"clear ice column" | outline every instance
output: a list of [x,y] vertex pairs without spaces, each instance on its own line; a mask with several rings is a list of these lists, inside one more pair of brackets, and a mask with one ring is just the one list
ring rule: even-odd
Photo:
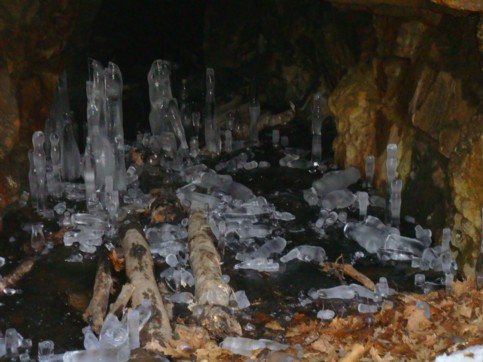
[[121,71],[117,65],[111,62],[110,62],[105,72],[106,115],[108,123],[108,137],[115,151],[115,189],[119,191],[125,191],[127,187],[126,184],[126,171],[124,151],[123,111],[122,110],[122,93],[123,83]]
[[61,174],[61,162],[60,164],[61,158],[60,152],[59,138],[57,134],[54,132],[50,134],[50,153],[52,164],[52,180],[51,178],[52,186],[52,195],[56,197],[60,197],[62,193]]
[[46,157],[45,153],[44,148],[45,137],[43,131],[35,131],[32,138],[33,148],[33,162],[35,167],[37,179],[37,185],[38,189],[37,193],[38,201],[38,210],[42,211],[45,207],[45,203],[47,194],[46,175]]
[[205,124],[205,143],[207,148],[209,152],[215,154],[219,154],[221,150],[220,137],[217,124],[216,125],[215,106],[215,96],[214,92],[215,84],[215,76],[213,67],[206,70],[206,101]]
[[391,224],[395,227],[399,227],[400,223],[400,214],[401,206],[402,198],[401,200],[402,185],[402,181],[398,179],[392,180],[391,187],[390,205],[391,219]]
[[391,208],[390,204],[391,188],[391,183],[395,180],[396,176],[397,164],[397,144],[388,144],[386,150],[386,169],[387,183],[386,204],[386,208],[385,219],[386,223],[391,223]]
[[317,93],[314,97],[312,113],[312,162],[319,164],[322,160],[322,152],[321,135],[323,116],[323,104],[321,94]]

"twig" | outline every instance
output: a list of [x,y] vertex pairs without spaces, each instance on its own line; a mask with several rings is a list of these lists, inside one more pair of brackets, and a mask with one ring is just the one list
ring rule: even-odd
[[134,287],[131,283],[127,283],[122,286],[122,287],[121,291],[118,296],[115,302],[110,305],[109,313],[116,314],[117,314],[126,307],[134,291]]
[[10,274],[0,280],[0,296],[4,295],[4,289],[8,288],[15,285],[24,276],[31,270],[35,263],[35,259],[32,257],[28,257],[21,262]]
[[110,268],[110,264],[107,258],[102,255],[99,261],[93,292],[93,295],[89,305],[83,315],[83,319],[90,324],[93,331],[99,334],[103,324],[104,319],[106,315],[108,306],[110,292],[112,285],[112,280]]
[[342,273],[354,279],[363,285],[367,288],[371,290],[375,290],[375,284],[366,276],[360,272],[355,269],[351,264],[342,264],[335,262],[325,262],[322,266],[322,271],[329,273],[334,272]]

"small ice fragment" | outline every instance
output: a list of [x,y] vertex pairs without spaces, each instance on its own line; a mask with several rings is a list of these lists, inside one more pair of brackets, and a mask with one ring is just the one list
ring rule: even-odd
[[230,276],[226,274],[224,274],[222,275],[222,279],[223,279],[225,283],[229,283],[230,279]]
[[386,206],[386,202],[383,196],[373,195],[369,197],[369,199],[370,205],[376,207],[381,208],[385,208]]
[[173,303],[180,304],[189,304],[194,303],[195,298],[194,297],[192,293],[188,292],[178,292],[180,293],[175,293],[170,295],[166,295],[166,300],[167,300]]
[[179,263],[178,259],[175,254],[168,254],[165,259],[166,263],[171,267],[176,267]]
[[237,269],[252,269],[263,272],[277,272],[279,269],[279,264],[275,262],[274,263],[272,259],[260,258],[254,258],[256,259],[247,260],[235,265],[234,268]]
[[250,305],[250,303],[246,295],[245,291],[241,290],[234,293],[234,298],[237,304],[239,309],[243,309],[249,307]]
[[360,303],[359,302],[357,309],[358,307],[358,312],[362,314],[369,313],[376,313],[378,309],[377,306],[378,305],[371,305]]
[[54,342],[51,340],[46,340],[38,343],[38,356],[39,362],[49,362],[54,353]]
[[344,189],[346,190],[336,190],[329,193],[324,196],[321,203],[322,207],[329,210],[346,208],[352,205],[356,199],[356,197],[351,191]]
[[76,252],[72,254],[72,255],[65,259],[66,262],[76,263],[84,261],[83,260],[83,255],[79,253]]
[[253,161],[245,163],[243,167],[244,167],[245,170],[252,170],[258,167],[258,162],[256,161]]
[[332,310],[328,309],[324,309],[317,312],[317,318],[324,320],[331,320],[334,318],[335,314],[336,313]]
[[321,179],[314,181],[312,185],[315,189],[318,195],[322,197],[334,191],[346,189],[350,185],[356,183],[360,177],[360,173],[358,169],[353,167],[350,167],[345,170],[337,171],[333,171],[325,174]]
[[289,143],[289,137],[287,136],[281,136],[280,142],[283,148],[284,147],[288,147]]
[[272,129],[272,143],[274,144],[278,144],[280,141],[280,131],[278,129],[274,129],[273,131]]
[[280,262],[286,263],[294,259],[298,259],[302,261],[319,263],[325,261],[327,258],[325,250],[322,247],[309,245],[303,245],[296,247],[280,258]]
[[237,354],[245,356],[250,357],[252,353],[252,351],[260,349],[267,348],[274,351],[282,350],[288,348],[288,345],[264,339],[257,340],[241,337],[226,337],[221,344],[221,348],[227,349],[231,351],[235,354]]
[[267,168],[271,167],[271,164],[267,161],[260,161],[258,165],[258,168]]
[[13,236],[12,236],[7,240],[11,243],[12,243],[16,241],[16,238]]
[[451,293],[452,289],[453,279],[454,281],[454,276],[453,274],[448,272],[449,273],[445,273],[445,282],[444,280],[445,288],[447,293]]
[[338,221],[344,224],[347,222],[347,212],[343,211],[341,211],[340,213],[339,211],[338,217]]
[[384,277],[380,277],[378,283],[376,283],[376,291],[383,297],[394,295],[395,292],[394,289],[390,288],[389,287],[387,280],[388,279]]
[[5,347],[7,356],[14,357],[18,356],[18,334],[16,330],[17,329],[12,328],[5,330]]
[[431,315],[429,306],[426,302],[422,301],[417,301],[416,305],[416,309],[423,310],[425,318],[429,320],[431,319]]
[[425,283],[425,275],[423,274],[416,274],[415,277],[414,282],[415,286],[419,287],[423,287]]
[[366,298],[374,300],[376,297],[376,293],[360,285],[356,284],[352,284],[348,285],[343,285],[331,288],[314,290],[309,290],[308,295],[313,299],[354,299],[357,295],[357,297]]
[[291,221],[296,219],[296,217],[292,214],[288,212],[280,212],[276,211],[272,213],[272,217],[275,219],[285,221]]
[[318,197],[317,193],[315,190],[315,188],[311,187],[312,188],[303,191],[303,197],[306,202],[311,206],[313,206],[317,205],[319,200]]
[[57,215],[62,215],[66,210],[66,202],[59,202],[61,203],[56,204],[53,209]]
[[19,362],[29,362],[31,361],[29,353],[27,351],[19,355]]
[[4,266],[6,262],[5,258],[4,257],[0,257],[0,268]]

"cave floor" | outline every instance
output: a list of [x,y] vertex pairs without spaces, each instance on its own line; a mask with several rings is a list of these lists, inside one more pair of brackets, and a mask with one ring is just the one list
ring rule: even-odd
[[[357,313],[357,301],[310,300],[306,293],[312,288],[325,288],[353,282],[349,277],[343,281],[339,277],[322,272],[319,265],[294,261],[286,264],[279,272],[271,273],[232,269],[236,262],[233,251],[227,248],[221,270],[230,276],[230,286],[235,290],[244,290],[251,304],[248,308],[239,310],[235,307],[231,310],[243,328],[243,337],[268,339],[289,345],[287,349],[277,352],[266,349],[253,351],[252,356],[237,356],[219,346],[219,341],[193,325],[188,307],[184,305],[174,305],[172,324],[193,327],[179,330],[179,341],[166,349],[166,355],[175,360],[195,358],[200,361],[239,361],[252,360],[285,361],[295,360],[320,361],[428,361],[445,352],[483,343],[483,291],[476,290],[473,282],[466,280],[455,280],[451,294],[439,287],[424,295],[414,285],[414,274],[420,272],[404,262],[382,263],[370,255],[355,260],[354,254],[363,250],[355,243],[344,238],[341,224],[327,229],[323,238],[309,226],[317,220],[318,208],[309,206],[303,201],[302,190],[307,189],[320,173],[274,166],[269,168],[238,172],[232,177],[252,189],[257,196],[263,196],[280,211],[287,211],[297,216],[295,221],[279,222],[277,234],[291,242],[286,249],[302,244],[319,245],[326,250],[329,261],[341,260],[352,265],[375,282],[381,277],[387,277],[390,287],[396,289],[396,294],[388,298],[374,315]],[[54,341],[56,353],[83,348],[81,329],[86,325],[81,316],[89,302],[95,275],[98,255],[105,252],[101,247],[96,254],[85,254],[82,263],[69,263],[64,260],[77,251],[75,247],[67,247],[62,244],[63,229],[59,229],[55,221],[43,220],[47,238],[52,247],[37,257],[33,270],[15,286],[17,294],[1,297],[0,330],[15,328],[24,336],[34,341],[34,348],[39,341],[50,339]],[[29,206],[12,209],[4,220],[3,231],[0,242],[0,254],[8,261],[1,271],[4,276],[17,265],[29,248],[30,234],[21,227],[40,220]],[[162,172],[160,176],[146,176],[141,188],[146,192],[160,186],[174,190],[181,185]],[[253,149],[248,151],[254,159],[268,161],[273,165],[278,165],[281,149],[262,150]],[[326,322],[315,317],[320,309],[335,310],[335,318]],[[121,272],[113,272],[115,290],[120,288],[126,277]],[[154,257],[157,277],[166,266],[164,258]],[[151,360],[139,350],[132,353],[132,360]],[[429,318],[423,309],[415,308],[420,300],[429,305]],[[402,234],[415,226],[404,221],[401,227]],[[439,281],[441,275],[426,273],[427,280]],[[371,207],[368,212],[382,218],[383,211]],[[357,209],[347,209],[348,218],[357,218]],[[206,164],[211,167],[221,160],[205,159]],[[68,207],[83,208],[80,204],[68,202]],[[186,217],[186,211],[178,204],[181,217]],[[152,220],[146,218],[142,220],[147,227]],[[352,192],[362,188],[359,183],[353,187]]]

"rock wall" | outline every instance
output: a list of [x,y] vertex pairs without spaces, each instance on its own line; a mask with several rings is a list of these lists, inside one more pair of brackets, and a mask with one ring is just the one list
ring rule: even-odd
[[31,136],[34,130],[43,129],[45,120],[49,112],[55,85],[62,70],[62,53],[76,20],[78,1],[56,0],[20,0],[16,1],[4,1],[0,7],[0,126],[2,130],[0,137],[0,162],[2,169],[0,173],[0,208],[4,207],[18,196],[21,180],[25,180],[28,170],[27,151],[31,145]]
[[479,251],[481,236],[481,209],[483,205],[483,118],[480,87],[483,77],[478,49],[477,33],[479,16],[468,12],[448,13],[435,9],[415,18],[413,10],[405,14],[400,8],[397,13],[387,9],[383,11],[374,11],[372,24],[377,38],[377,44],[371,56],[364,59],[347,73],[331,95],[329,105],[335,116],[338,134],[334,144],[335,157],[342,165],[363,168],[364,157],[373,153],[377,160],[376,184],[385,186],[385,146],[389,143],[398,143],[398,173],[404,184],[403,210],[434,230],[437,241],[444,226],[453,228],[452,244],[465,274],[472,274]]

